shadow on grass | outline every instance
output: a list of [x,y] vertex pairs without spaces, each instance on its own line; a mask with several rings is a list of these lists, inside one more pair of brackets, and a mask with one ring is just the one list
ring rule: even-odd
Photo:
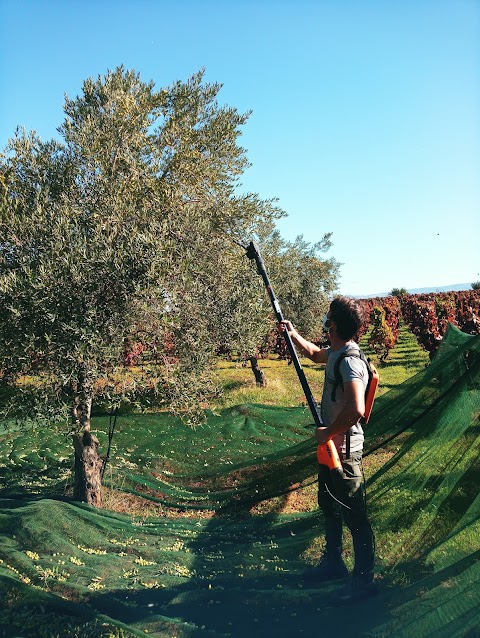
[[188,548],[195,558],[192,568],[195,577],[178,586],[152,590],[120,590],[92,595],[88,603],[102,613],[153,634],[159,631],[162,624],[175,619],[181,623],[188,623],[193,636],[229,636],[233,638],[256,637],[288,638],[332,634],[347,636],[361,636],[379,621],[387,621],[386,597],[382,595],[355,606],[355,613],[343,614],[339,625],[339,610],[328,602],[330,594],[343,583],[335,583],[308,589],[303,582],[302,573],[305,565],[299,558],[310,542],[315,531],[317,517],[313,515],[294,519],[277,515],[252,516],[248,511],[237,511],[235,516],[227,509],[207,522],[196,540],[189,543]]
[[228,381],[223,384],[224,391],[237,390],[241,388],[246,385],[247,385],[247,382],[241,381]]

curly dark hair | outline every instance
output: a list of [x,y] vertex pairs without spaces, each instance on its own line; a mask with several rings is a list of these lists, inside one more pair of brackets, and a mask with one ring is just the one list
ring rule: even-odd
[[357,333],[365,321],[365,313],[361,303],[354,299],[341,296],[335,298],[330,305],[330,319],[335,322],[338,336],[346,341],[352,339]]

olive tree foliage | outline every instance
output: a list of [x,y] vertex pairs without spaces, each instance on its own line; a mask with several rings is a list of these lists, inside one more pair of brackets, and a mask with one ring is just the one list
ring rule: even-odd
[[[311,244],[306,242],[301,235],[292,242],[281,237],[273,222],[267,220],[257,226],[254,237],[260,249],[270,281],[280,305],[285,318],[291,320],[301,333],[311,340],[321,339],[324,314],[327,312],[332,295],[337,287],[339,264],[334,258],[325,258],[324,253],[328,252],[332,245],[330,234],[325,234],[321,241]],[[276,329],[276,321],[269,298],[262,280],[257,273],[257,283],[245,275],[244,294],[230,297],[230,309],[222,326],[224,330],[220,343],[226,352],[234,350],[232,343],[238,343],[236,332],[243,332],[243,347],[237,354],[241,360],[249,358],[259,383],[256,357],[276,349],[277,343],[284,344]],[[255,263],[250,261],[250,269],[256,274]],[[260,286],[261,292],[260,297],[255,290],[256,286]],[[255,317],[254,323],[248,320],[251,316]],[[231,344],[228,335],[232,337]]]
[[331,233],[326,233],[319,242],[309,243],[300,235],[293,242],[285,240],[272,224],[265,224],[266,230],[259,239],[263,247],[264,259],[268,266],[269,276],[276,294],[280,301],[283,315],[292,322],[302,335],[311,341],[321,337],[324,315],[327,311],[333,294],[337,288],[340,264],[333,258],[325,258],[324,254],[332,248]]
[[[211,389],[211,363],[232,298],[238,300],[247,288],[252,291],[244,318],[254,309],[260,294],[258,283],[229,236],[251,236],[257,227],[282,215],[274,201],[264,201],[254,194],[237,195],[239,179],[249,162],[237,138],[248,117],[216,102],[221,85],[204,83],[203,72],[158,91],[135,72],[120,67],[102,77],[85,81],[81,95],[65,100],[65,120],[58,130],[61,141],[42,142],[36,134],[17,131],[1,159],[0,268],[0,388],[4,417],[22,413],[32,418],[46,417],[50,420],[69,420],[75,451],[75,497],[98,504],[100,500],[98,442],[89,429],[92,403],[102,401],[112,404],[150,394],[156,402],[192,414]],[[159,366],[135,375],[122,373],[123,342],[131,332],[140,330],[155,337]],[[238,322],[230,339],[242,341],[249,321]],[[166,333],[173,340],[174,352],[164,346]],[[34,384],[25,381],[34,374]],[[84,468],[93,468],[87,476]]]
[[408,295],[408,294],[407,290],[403,287],[401,288],[393,288],[390,293],[391,296],[400,297]]

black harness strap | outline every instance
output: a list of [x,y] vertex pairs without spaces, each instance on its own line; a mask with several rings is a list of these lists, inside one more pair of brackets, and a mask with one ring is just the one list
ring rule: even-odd
[[334,367],[334,382],[331,394],[331,398],[332,402],[336,402],[336,393],[338,386],[341,386],[343,390],[343,380],[340,371],[340,365],[343,359],[347,357],[351,357],[360,358],[366,364],[368,373],[370,378],[371,373],[370,366],[368,360],[361,349],[348,349],[339,356],[336,361]]

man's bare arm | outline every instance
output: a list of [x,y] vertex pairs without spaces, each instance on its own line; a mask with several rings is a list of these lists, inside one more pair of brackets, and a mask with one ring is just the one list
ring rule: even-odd
[[336,435],[344,433],[357,423],[359,419],[363,416],[365,411],[364,392],[364,384],[360,381],[352,381],[344,383],[344,407],[333,422],[326,428],[317,428],[316,433],[317,443],[320,445],[325,443]]
[[279,324],[279,331],[287,330],[294,344],[301,349],[304,355],[316,363],[326,364],[328,356],[326,349],[320,348],[315,344],[307,340],[301,336],[290,321],[285,320]]

